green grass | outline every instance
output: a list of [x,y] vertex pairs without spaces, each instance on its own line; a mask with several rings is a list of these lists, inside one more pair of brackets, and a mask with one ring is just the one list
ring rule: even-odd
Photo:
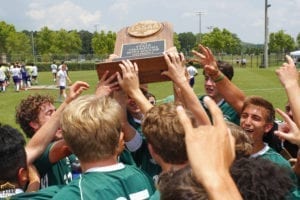
[[[281,86],[280,83],[275,74],[275,68],[271,67],[267,69],[249,68],[235,68],[235,73],[233,81],[236,85],[244,91],[246,95],[258,95],[263,97],[272,102],[275,107],[283,108],[287,100],[284,90]],[[30,94],[39,93],[52,95],[56,99],[58,95],[58,90],[30,90],[18,92],[14,92],[12,82],[5,93],[0,93],[0,122],[3,124],[9,124],[19,129],[20,130],[19,126],[15,123],[15,109],[21,99],[26,98]],[[89,90],[84,93],[88,94],[93,93],[98,79],[97,75],[95,71],[73,71],[69,73],[72,81],[80,80],[88,82],[91,86]],[[149,91],[153,93],[159,101],[160,100],[172,94],[172,86],[171,82],[163,82],[159,83],[155,83],[149,84]],[[53,84],[51,72],[40,72],[38,77],[39,85],[49,85]],[[198,69],[199,74],[196,78],[194,89],[195,93],[200,95],[203,94],[203,82],[202,69]],[[55,106],[60,106],[56,102]]]

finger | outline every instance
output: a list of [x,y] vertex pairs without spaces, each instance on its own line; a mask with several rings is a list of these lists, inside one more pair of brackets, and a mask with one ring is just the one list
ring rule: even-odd
[[117,77],[118,82],[121,86],[122,80],[121,76],[119,72],[116,72],[117,76]]
[[181,61],[180,55],[178,53],[174,53],[174,60],[176,63],[180,63]]
[[293,139],[293,135],[292,134],[288,134],[278,130],[274,131],[274,134],[279,137],[279,138],[283,140],[287,140],[291,142],[291,143],[295,143],[291,140]]
[[169,56],[168,53],[164,53],[164,58],[168,66],[172,65],[171,64],[171,61]]
[[186,62],[187,62],[185,57],[183,53],[182,52],[179,54],[181,62],[185,63]]
[[205,95],[204,99],[203,99],[205,104],[207,105],[210,112],[212,116],[213,125],[221,129],[227,129],[226,122],[225,124],[224,118],[222,112],[218,106],[216,104],[210,97],[206,96]]
[[292,119],[284,112],[280,109],[278,108],[276,108],[276,112],[281,115],[284,119],[284,121],[288,123],[290,125],[292,125],[294,123]]
[[177,106],[177,108],[176,108],[180,123],[181,123],[184,129],[186,136],[187,139],[187,136],[193,133],[193,128],[191,122],[182,106]]
[[138,66],[136,62],[133,63],[134,69],[134,70],[138,75],[138,70],[139,72],[138,67]]
[[106,81],[107,83],[111,83],[114,79],[115,81],[115,79],[117,75],[115,72],[114,74],[109,77]]
[[285,56],[287,61],[289,64],[293,64],[294,66],[294,62],[292,58],[288,55]]
[[[126,73],[126,68],[125,65],[122,60],[122,63],[119,64],[119,67],[121,68],[121,71],[122,71],[122,75],[124,75]],[[123,64],[122,63],[123,63]]]
[[108,75],[109,71],[107,69],[102,76],[100,80],[100,82],[101,82],[105,81]]
[[[123,68],[124,72],[123,74],[128,72],[128,63],[126,61],[128,60],[122,60],[121,63],[122,61],[122,65],[124,69]],[[120,65],[120,64],[119,63],[119,65]]]

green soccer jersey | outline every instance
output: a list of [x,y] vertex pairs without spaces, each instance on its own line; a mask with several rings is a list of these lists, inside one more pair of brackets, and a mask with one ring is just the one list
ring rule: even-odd
[[159,190],[156,190],[152,196],[151,196],[149,200],[160,200],[160,194]]
[[62,199],[71,199],[69,200],[78,199],[98,199],[137,199],[148,199],[153,194],[154,190],[154,186],[145,175],[145,174],[136,167],[130,165],[126,165],[119,163],[111,166],[92,168],[83,173],[80,178],[74,180],[55,195],[53,199],[61,200]]
[[141,135],[143,139],[143,140],[142,144],[140,148],[134,152],[131,152],[133,158],[136,164],[136,166],[143,170],[145,172],[156,182],[158,176],[161,172],[162,171],[161,168],[155,161],[152,157],[149,151],[148,147],[147,142],[144,135],[142,134],[141,129],[141,124],[135,121],[131,115],[129,114],[127,115],[129,123],[134,127],[136,131],[138,131]]
[[255,156],[252,157],[260,157],[269,160],[278,165],[287,169],[291,170],[291,166],[289,162],[274,150],[271,148],[266,144],[265,143],[265,148],[260,152],[264,152]]
[[[240,125],[240,118],[237,112],[223,99],[217,104],[221,110],[223,114],[225,120],[229,121],[236,124],[236,125]],[[205,96],[206,95],[202,96],[199,99],[202,105],[211,120],[211,115],[208,109],[204,104],[203,99]]]
[[21,193],[17,195],[11,197],[10,199],[13,200],[45,200],[52,199],[53,196],[65,186],[61,185],[59,186],[51,186],[44,189],[42,189],[36,192]]
[[52,185],[65,185],[69,183],[72,179],[72,171],[71,167],[70,158],[72,161],[72,155],[61,160],[55,163],[51,163],[49,159],[49,154],[53,143],[51,143],[46,149],[45,151],[34,163],[41,177],[41,188],[45,188]]

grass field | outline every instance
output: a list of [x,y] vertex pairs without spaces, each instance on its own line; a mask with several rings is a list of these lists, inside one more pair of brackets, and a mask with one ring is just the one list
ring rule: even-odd
[[[249,68],[235,68],[235,73],[233,81],[236,85],[244,91],[246,95],[258,95],[263,97],[272,102],[275,107],[283,108],[287,100],[284,90],[281,86],[279,81],[276,75],[274,66],[267,69]],[[30,94],[39,93],[52,95],[56,99],[59,91],[57,89],[31,90],[16,92],[13,89],[13,84],[11,84],[5,93],[0,93],[0,122],[3,124],[9,124],[19,129],[19,126],[15,122],[15,109],[21,100]],[[70,76],[73,82],[80,80],[88,82],[91,87],[86,93],[93,93],[95,90],[95,86],[98,80],[97,75],[95,71],[71,71]],[[163,82],[157,83],[149,84],[149,91],[153,93],[156,96],[157,100],[161,100],[167,96],[172,94],[172,86],[171,82]],[[52,74],[49,72],[40,72],[38,77],[39,85],[53,85]],[[203,94],[203,82],[202,69],[198,69],[199,74],[196,78],[194,90],[199,95]],[[57,107],[60,104],[56,103]]]

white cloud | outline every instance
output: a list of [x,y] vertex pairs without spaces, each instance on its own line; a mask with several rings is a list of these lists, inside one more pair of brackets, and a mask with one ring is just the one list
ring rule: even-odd
[[99,23],[100,19],[101,19],[101,15],[100,11],[91,12],[78,5],[77,5],[70,1],[64,1],[60,3],[56,3],[52,5],[46,6],[42,4],[34,3],[30,4],[29,9],[25,14],[30,17],[34,22],[37,26],[37,28],[41,28],[47,25],[49,29],[57,30],[62,28],[68,30],[78,29],[93,30],[95,24]]

